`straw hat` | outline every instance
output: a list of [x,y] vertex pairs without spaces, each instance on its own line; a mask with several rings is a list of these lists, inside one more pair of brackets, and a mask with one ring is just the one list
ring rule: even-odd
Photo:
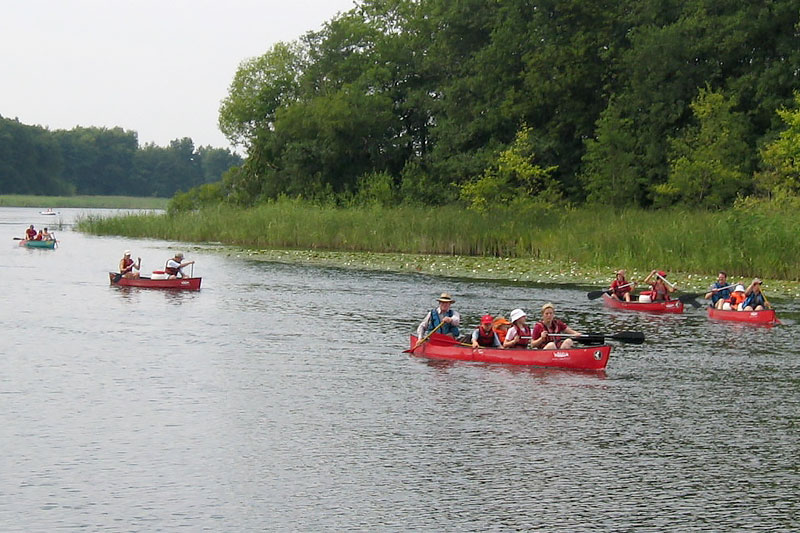
[[437,301],[442,302],[447,302],[452,303],[456,301],[451,297],[450,293],[443,292],[437,299]]
[[184,254],[181,252],[177,252],[174,257],[177,258],[183,259],[184,258]]

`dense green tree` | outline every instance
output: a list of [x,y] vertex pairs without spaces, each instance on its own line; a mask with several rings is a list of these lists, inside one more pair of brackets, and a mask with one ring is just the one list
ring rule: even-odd
[[760,153],[763,161],[763,170],[756,175],[756,184],[762,193],[770,194],[783,192],[795,195],[800,194],[800,92],[795,92],[793,108],[782,108],[777,111],[778,116],[782,119],[786,127],[775,140],[764,146]]
[[697,124],[686,127],[677,138],[671,139],[670,174],[667,183],[655,186],[657,204],[668,204],[676,200],[686,205],[708,208],[719,208],[732,204],[738,194],[748,194],[752,186],[751,162],[749,156],[752,152],[746,142],[747,123],[743,116],[733,110],[736,104],[735,100],[727,99],[720,93],[707,88],[701,90],[691,105]]

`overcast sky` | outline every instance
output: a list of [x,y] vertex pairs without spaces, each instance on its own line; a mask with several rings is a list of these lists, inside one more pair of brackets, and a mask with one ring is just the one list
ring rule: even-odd
[[191,137],[196,146],[230,147],[217,127],[218,109],[241,61],[264,54],[277,41],[292,41],[311,30],[316,30],[337,14],[355,7],[352,0],[0,0],[0,115],[30,125],[40,125],[55,130],[76,127],[119,127],[137,132],[140,145],[151,142],[164,147],[173,139]]

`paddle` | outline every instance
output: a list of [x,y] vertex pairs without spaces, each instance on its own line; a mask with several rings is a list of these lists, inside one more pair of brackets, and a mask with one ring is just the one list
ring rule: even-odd
[[123,275],[120,273],[115,273],[112,283],[118,283],[120,279],[121,279]]
[[25,238],[15,237],[13,237],[13,240],[26,240]]
[[[598,298],[605,294],[610,295],[613,291],[609,287],[609,289],[597,291],[591,291],[587,293],[587,297],[590,301]],[[633,281],[628,283],[620,286],[617,288],[622,288],[633,285]]]
[[401,353],[413,353],[414,350],[428,340],[438,329],[444,325],[444,321],[442,321],[430,332],[421,340],[418,341],[413,348],[404,351]]
[[547,334],[552,337],[563,337],[572,338],[578,341],[588,341],[593,343],[598,341],[603,342],[605,338],[608,338],[622,342],[634,344],[643,344],[645,339],[644,333],[636,331],[623,331],[616,333],[593,333],[581,335],[561,334]]

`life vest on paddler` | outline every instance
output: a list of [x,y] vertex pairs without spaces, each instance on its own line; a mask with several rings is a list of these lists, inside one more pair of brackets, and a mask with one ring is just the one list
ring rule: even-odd
[[759,305],[763,307],[765,306],[765,300],[762,293],[751,292],[750,296],[747,296],[743,303],[742,308],[748,307],[752,307],[754,309]]
[[179,268],[173,267],[165,266],[165,272],[169,275],[174,275],[176,276],[179,272]]
[[480,346],[489,347],[494,346],[495,332],[491,328],[487,334],[483,329],[479,327],[477,341]]
[[131,258],[127,257],[126,257],[124,258],[123,259],[123,270],[127,270],[130,266],[134,264],[134,262]]
[[[444,323],[437,331],[443,334],[458,337],[460,333],[458,327],[452,325],[452,323]],[[442,321],[437,309],[431,309],[431,318],[427,329],[428,333],[436,329]],[[443,314],[448,317],[453,317],[453,310],[450,309]]]

